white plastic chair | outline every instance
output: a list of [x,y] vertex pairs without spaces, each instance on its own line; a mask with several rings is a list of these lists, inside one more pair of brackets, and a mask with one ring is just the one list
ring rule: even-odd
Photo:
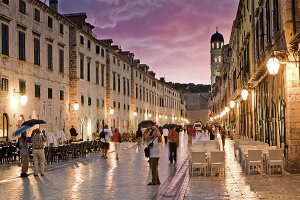
[[250,174],[250,169],[252,166],[254,170],[255,167],[259,167],[260,168],[260,172],[264,171],[263,170],[263,163],[262,150],[248,150],[248,156],[246,158],[246,168],[247,174]]
[[195,169],[199,168],[200,170],[200,174],[202,170],[203,169],[204,169],[204,173],[206,177],[207,166],[208,168],[208,162],[207,164],[206,159],[205,152],[191,152],[191,176],[195,175],[194,174],[194,169]]
[[211,158],[210,165],[211,169],[210,172],[212,177],[213,171],[215,169],[217,169],[220,173],[221,171],[224,177],[225,175],[225,152],[223,151],[214,151],[216,152],[211,152]]
[[271,174],[272,172],[272,166],[277,166],[277,167],[279,166],[281,170],[282,174],[283,172],[283,166],[284,158],[282,149],[270,149],[269,152],[269,154],[267,158],[267,170],[268,174]]

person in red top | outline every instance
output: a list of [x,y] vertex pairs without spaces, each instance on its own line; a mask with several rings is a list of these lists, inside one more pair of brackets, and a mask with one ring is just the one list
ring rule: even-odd
[[188,143],[191,144],[192,143],[192,139],[194,131],[194,130],[191,126],[188,130]]
[[172,127],[174,128],[171,128],[169,133],[168,135],[169,151],[169,160],[172,164],[174,159],[175,163],[177,160],[177,148],[179,145],[179,133],[174,129],[177,127]]
[[112,137],[112,141],[113,141],[115,145],[115,149],[116,159],[119,159],[118,155],[119,157],[120,145],[121,139],[121,135],[117,128],[116,128],[113,133]]

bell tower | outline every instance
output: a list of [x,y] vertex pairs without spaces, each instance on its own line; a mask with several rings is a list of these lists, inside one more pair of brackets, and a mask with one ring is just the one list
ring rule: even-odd
[[224,40],[223,35],[218,32],[218,28],[216,26],[216,33],[214,33],[211,37],[210,45],[211,49],[210,53],[211,55],[211,87],[214,84],[217,76],[220,76],[220,70],[223,64],[222,61],[222,48],[224,44]]

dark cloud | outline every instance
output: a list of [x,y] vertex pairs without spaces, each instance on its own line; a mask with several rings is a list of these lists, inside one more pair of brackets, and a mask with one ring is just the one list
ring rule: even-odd
[[232,22],[236,14],[238,0],[65,0],[60,2],[60,10],[62,13],[81,12],[86,12],[88,17],[87,21],[98,27],[94,31],[99,39],[108,38],[112,38],[116,44],[121,45],[123,50],[129,50],[144,63],[148,64],[156,73],[158,77],[165,75],[167,80],[171,81],[203,83],[210,83],[210,37],[215,31],[217,25],[220,31],[224,36],[226,44],[229,38]]

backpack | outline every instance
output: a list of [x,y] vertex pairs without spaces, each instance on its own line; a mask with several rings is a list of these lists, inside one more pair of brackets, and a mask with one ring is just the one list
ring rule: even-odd
[[105,133],[106,132],[102,131],[100,133],[100,138],[105,138]]

